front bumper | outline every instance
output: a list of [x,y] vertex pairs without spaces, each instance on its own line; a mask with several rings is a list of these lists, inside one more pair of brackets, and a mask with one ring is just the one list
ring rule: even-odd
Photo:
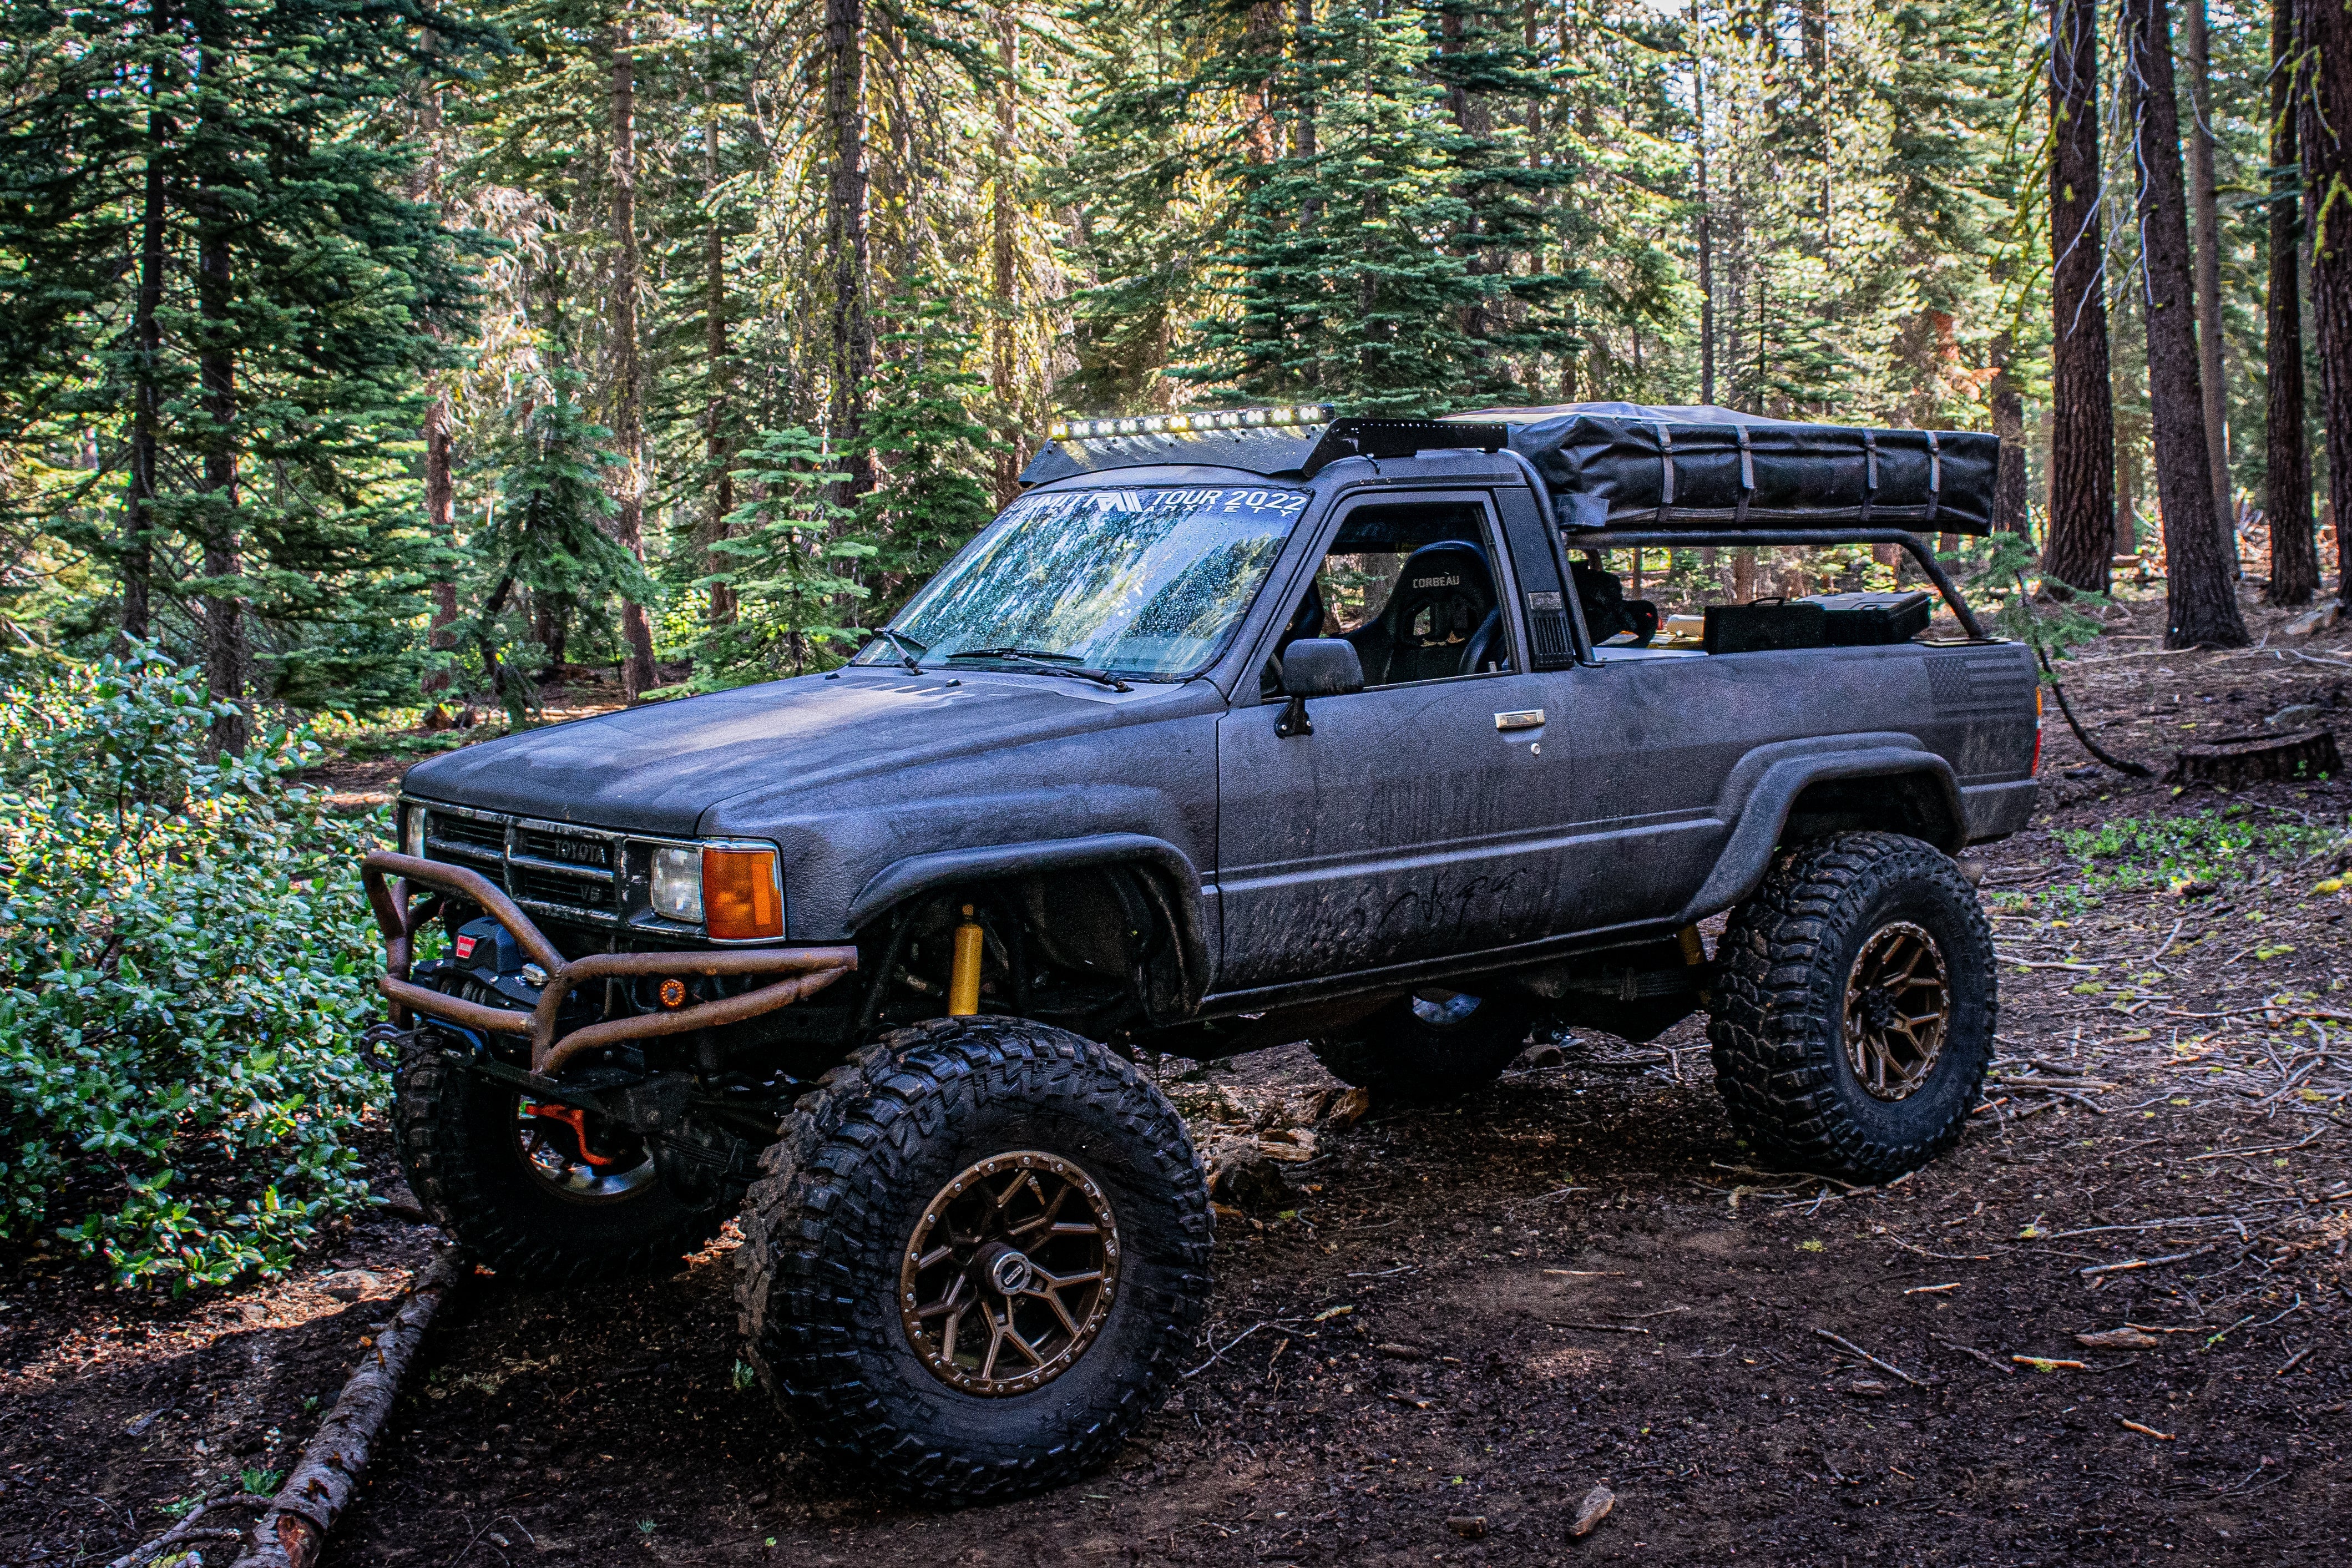
[[[532,1075],[550,1079],[577,1055],[626,1041],[735,1024],[797,1002],[856,970],[858,952],[853,945],[600,953],[566,961],[518,905],[485,876],[465,868],[378,849],[362,858],[362,878],[370,905],[385,941],[387,971],[377,983],[404,1026],[410,1011],[470,1029],[528,1037]],[[448,995],[409,981],[414,934],[422,922],[409,910],[412,885],[455,895],[477,904],[513,936],[523,953],[550,977],[533,1011],[499,1008]],[[556,1019],[566,997],[582,983],[609,977],[670,975],[734,976],[773,973],[789,977],[741,994],[663,1012],[601,1021],[556,1035]]]

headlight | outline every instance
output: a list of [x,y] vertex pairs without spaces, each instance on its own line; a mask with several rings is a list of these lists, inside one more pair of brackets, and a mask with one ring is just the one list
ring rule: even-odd
[[424,858],[426,822],[426,810],[422,805],[405,802],[400,809],[400,841],[402,853],[415,858]]
[[665,918],[688,923],[700,923],[704,918],[703,851],[694,847],[666,847],[656,848],[652,863],[650,901],[655,911]]

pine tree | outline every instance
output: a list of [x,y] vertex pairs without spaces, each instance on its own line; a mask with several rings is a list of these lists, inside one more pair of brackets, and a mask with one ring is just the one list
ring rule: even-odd
[[[153,634],[205,664],[215,696],[236,703],[261,695],[300,705],[381,706],[414,690],[418,656],[398,628],[416,612],[415,574],[427,552],[405,476],[409,437],[422,418],[421,379],[467,324],[467,243],[407,196],[415,151],[369,140],[369,122],[466,29],[443,26],[428,43],[418,12],[397,0],[289,0],[256,8],[224,0],[62,5],[42,14],[64,49],[0,133],[0,221],[10,224],[11,290],[34,309],[0,310],[0,384],[16,390],[14,442],[81,444],[91,455],[73,484],[25,498],[58,536],[113,563],[121,626]],[[230,717],[215,729],[217,743],[241,745],[245,721]],[[106,251],[138,265],[92,265]]]

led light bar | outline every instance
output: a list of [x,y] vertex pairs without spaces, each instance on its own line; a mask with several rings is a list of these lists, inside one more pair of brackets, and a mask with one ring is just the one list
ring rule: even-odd
[[1252,428],[1308,426],[1328,423],[1333,416],[1332,405],[1317,404],[1298,405],[1108,418],[1057,420],[1049,425],[1048,435],[1052,440],[1086,439],[1146,435],[1191,434]]

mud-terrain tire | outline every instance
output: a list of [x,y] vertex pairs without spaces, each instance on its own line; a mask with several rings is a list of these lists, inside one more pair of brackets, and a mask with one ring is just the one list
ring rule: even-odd
[[477,1259],[504,1278],[532,1288],[671,1272],[719,1233],[728,1215],[718,1205],[689,1205],[647,1172],[635,1185],[614,1194],[568,1192],[541,1178],[530,1163],[518,1132],[519,1094],[447,1059],[429,1028],[405,1042],[394,1074],[396,1137],[406,1176],[427,1216]]
[[[1204,1317],[1211,1286],[1212,1218],[1204,1174],[1181,1116],[1129,1064],[1093,1041],[1024,1019],[947,1018],[893,1032],[832,1071],[796,1108],[781,1140],[767,1151],[743,1212],[737,1293],[748,1359],[805,1437],[827,1456],[885,1488],[936,1506],[991,1503],[1066,1482],[1101,1466],[1165,1397]],[[1078,1300],[1063,1321],[1094,1327],[1058,1372],[1033,1386],[951,1386],[974,1370],[929,1354],[944,1340],[951,1362],[960,1330],[953,1320],[919,1351],[903,1270],[935,1251],[925,1228],[964,1182],[1006,1208],[974,1173],[990,1164],[1011,1175],[1015,1161],[1053,1166],[1090,1195],[1064,1213],[1104,1217],[1110,1255],[1093,1310]],[[979,1259],[944,1266],[978,1280]]]
[[[1882,1182],[1927,1163],[1957,1142],[1978,1100],[1993,1049],[1998,994],[1990,928],[1976,895],[1950,858],[1920,840],[1885,832],[1854,832],[1801,847],[1782,856],[1752,897],[1735,910],[1718,946],[1710,1037],[1718,1085],[1736,1129],[1773,1168],[1810,1170],[1865,1183]],[[1941,1009],[1933,1050],[1917,1044],[1930,1003]]]
[[1433,1105],[1457,1099],[1492,1083],[1525,1047],[1538,1009],[1530,1000],[1507,993],[1481,995],[1428,988],[1398,999],[1349,1026],[1343,1036],[1310,1040],[1310,1048],[1328,1071],[1345,1083],[1370,1090],[1376,1103]]

